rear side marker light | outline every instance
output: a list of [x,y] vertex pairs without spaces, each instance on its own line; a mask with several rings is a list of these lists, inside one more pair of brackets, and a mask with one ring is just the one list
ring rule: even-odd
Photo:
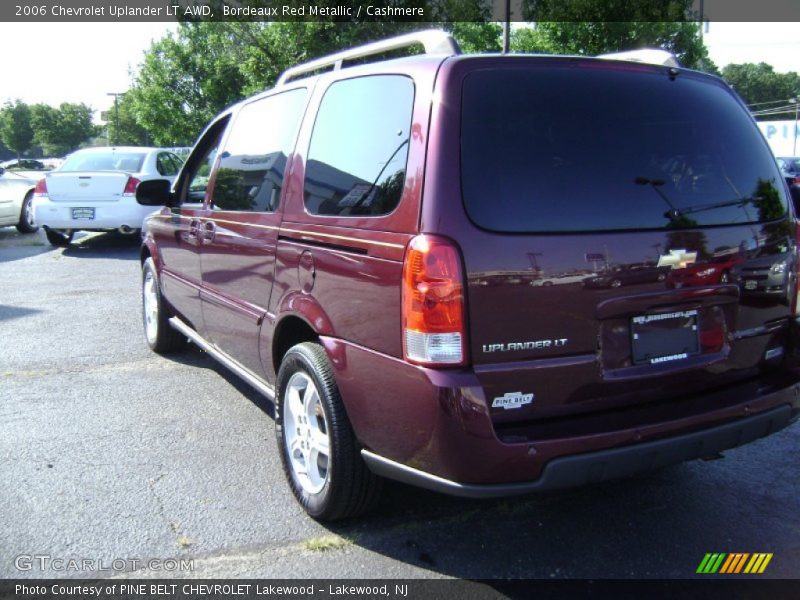
[[402,321],[404,356],[408,361],[429,366],[442,365],[463,365],[466,361],[466,324],[464,302],[464,282],[460,254],[454,243],[435,236],[421,235],[412,239],[407,248],[403,268],[402,307]]
[[122,196],[125,197],[130,197],[135,196],[136,190],[140,182],[141,181],[134,177],[129,177],[124,189]]

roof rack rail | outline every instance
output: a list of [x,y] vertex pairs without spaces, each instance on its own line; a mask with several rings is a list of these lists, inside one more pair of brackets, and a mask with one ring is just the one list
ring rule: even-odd
[[344,61],[357,59],[419,44],[423,46],[426,54],[435,54],[456,55],[461,53],[458,44],[451,35],[443,31],[431,29],[413,32],[349,49],[301,64],[290,68],[283,72],[277,81],[276,85],[281,85],[299,76],[332,66],[334,70],[341,69]]
[[659,49],[640,49],[635,50],[611,53],[596,56],[601,59],[628,61],[667,66],[670,67],[681,67],[680,63],[674,55],[667,51]]

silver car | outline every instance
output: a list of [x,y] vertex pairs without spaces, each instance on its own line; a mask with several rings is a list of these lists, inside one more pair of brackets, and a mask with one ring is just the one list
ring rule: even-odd
[[22,233],[34,233],[38,228],[34,222],[32,203],[35,181],[19,174],[0,167],[0,227],[9,226],[14,226]]

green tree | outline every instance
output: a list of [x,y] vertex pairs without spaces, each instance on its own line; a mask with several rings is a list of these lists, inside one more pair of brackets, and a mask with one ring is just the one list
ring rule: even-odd
[[92,136],[97,135],[98,129],[92,122],[92,108],[83,103],[75,104],[68,102],[64,102],[57,108],[44,104],[35,104],[31,109],[31,119],[34,141],[41,146],[45,153],[60,156],[73,151]]
[[0,138],[5,146],[17,153],[17,159],[31,148],[34,138],[34,134],[31,122],[31,106],[17,99],[14,103],[7,102],[0,111]]
[[567,54],[591,55],[649,47],[661,48],[675,54],[682,65],[717,73],[717,68],[709,58],[707,51],[699,35],[700,24],[691,20],[697,16],[692,13],[693,4],[692,0],[606,0],[525,0],[524,5],[525,18],[537,22],[536,33],[517,34],[518,44],[522,44],[521,50]]
[[215,23],[182,23],[177,31],[154,43],[146,53],[131,90],[128,94],[132,112],[138,124],[151,132],[154,142],[159,145],[191,145],[209,120],[223,108],[241,98],[245,83],[240,64],[244,57],[243,44],[229,34],[227,26],[239,24]]
[[553,41],[541,28],[527,27],[523,27],[512,30],[510,38],[510,48],[512,52],[529,53],[544,53],[555,54],[559,53],[559,48],[555,46]]
[[137,121],[134,106],[133,98],[128,94],[118,96],[116,106],[112,106],[108,111],[107,130],[108,143],[116,145],[147,145],[149,141],[148,131]]
[[43,148],[45,154],[64,155],[76,149],[90,138],[98,133],[98,128],[92,124],[92,108],[85,104],[63,103],[57,108],[42,104],[32,106],[32,124],[35,142]]
[[789,107],[788,99],[800,95],[800,76],[797,72],[781,73],[776,73],[771,65],[762,62],[760,63],[729,64],[722,69],[722,76],[738,93],[747,104],[751,105],[753,111],[760,111],[771,110],[772,114],[767,113],[757,117],[761,120],[779,119],[789,119],[794,117],[794,107]]

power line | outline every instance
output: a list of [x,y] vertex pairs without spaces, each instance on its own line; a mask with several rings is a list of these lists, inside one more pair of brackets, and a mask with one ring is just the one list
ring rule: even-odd
[[783,105],[785,106],[771,108],[758,111],[751,111],[754,116],[762,116],[784,114],[791,114],[795,112],[795,107],[794,103],[789,105]]
[[768,104],[775,104],[779,103],[786,102],[786,99],[782,99],[780,100],[770,101],[755,103],[749,104],[746,106],[750,107]]

